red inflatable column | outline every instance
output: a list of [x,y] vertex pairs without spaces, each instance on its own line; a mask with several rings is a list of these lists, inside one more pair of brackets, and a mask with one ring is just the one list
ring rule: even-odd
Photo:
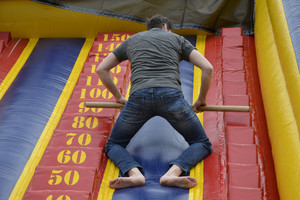
[[[258,163],[256,145],[254,142],[254,133],[251,124],[251,118],[250,113],[241,113],[225,112],[225,124],[227,148],[227,153],[229,188],[229,198],[233,200],[238,199],[261,199],[262,193],[260,182],[260,170]],[[242,28],[232,28],[228,29],[223,29],[222,32],[223,45],[222,52],[223,78],[223,89],[224,105],[249,105],[249,99],[247,87],[246,72],[244,65],[244,56]]]

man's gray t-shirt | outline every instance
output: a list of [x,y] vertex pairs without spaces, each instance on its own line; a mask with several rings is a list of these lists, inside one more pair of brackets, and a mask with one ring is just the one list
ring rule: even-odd
[[189,56],[191,52],[195,47],[187,40],[183,37],[173,33],[157,28],[153,28],[153,29],[136,34],[132,36],[125,41],[117,48],[113,52],[120,62],[128,59],[131,63],[131,86],[130,95],[134,92],[145,88],[162,87],[167,87],[181,90],[181,86],[179,70],[179,63],[181,60],[185,60],[189,61]]

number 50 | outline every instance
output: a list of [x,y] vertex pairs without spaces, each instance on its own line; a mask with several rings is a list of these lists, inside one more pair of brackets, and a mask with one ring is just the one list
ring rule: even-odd
[[66,172],[63,176],[63,170],[52,170],[52,172],[50,176],[50,178],[48,182],[49,185],[57,185],[61,183],[64,178],[64,180],[65,184],[70,185],[74,185],[78,182],[79,178],[79,173],[75,170],[70,170]]

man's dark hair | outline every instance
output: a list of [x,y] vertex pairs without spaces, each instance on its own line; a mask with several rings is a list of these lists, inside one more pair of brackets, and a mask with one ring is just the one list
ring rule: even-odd
[[147,30],[149,30],[153,28],[163,28],[164,24],[167,24],[167,28],[168,30],[172,30],[173,29],[173,25],[172,24],[169,20],[169,19],[165,17],[158,14],[155,15],[149,19],[148,18],[146,23],[147,27]]

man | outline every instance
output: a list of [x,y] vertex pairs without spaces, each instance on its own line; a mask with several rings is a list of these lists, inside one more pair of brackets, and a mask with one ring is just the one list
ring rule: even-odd
[[[142,126],[151,118],[158,115],[165,118],[185,139],[190,145],[177,159],[170,163],[170,168],[160,180],[161,185],[178,187],[183,188],[191,188],[197,185],[197,180],[189,176],[179,176],[189,172],[189,170],[211,153],[211,145],[195,112],[199,112],[199,107],[206,104],[206,96],[212,80],[213,69],[210,63],[183,37],[171,32],[172,25],[168,19],[160,15],[156,15],[147,21],[147,31],[142,32],[134,35],[125,41],[116,49],[104,59],[97,68],[97,72],[102,82],[115,97],[116,102],[125,104],[113,128],[105,149],[106,155],[118,166],[125,177],[120,177],[110,181],[109,185],[112,188],[118,189],[143,185],[145,184],[145,178],[141,172],[142,166],[139,165],[128,152],[126,148],[131,139]],[[179,63],[182,59],[186,60],[197,66],[202,70],[201,85],[200,93],[198,98],[191,108],[185,100],[182,93],[179,72]],[[131,63],[131,86],[130,95],[128,101],[123,97],[115,85],[108,71],[127,58]]]

